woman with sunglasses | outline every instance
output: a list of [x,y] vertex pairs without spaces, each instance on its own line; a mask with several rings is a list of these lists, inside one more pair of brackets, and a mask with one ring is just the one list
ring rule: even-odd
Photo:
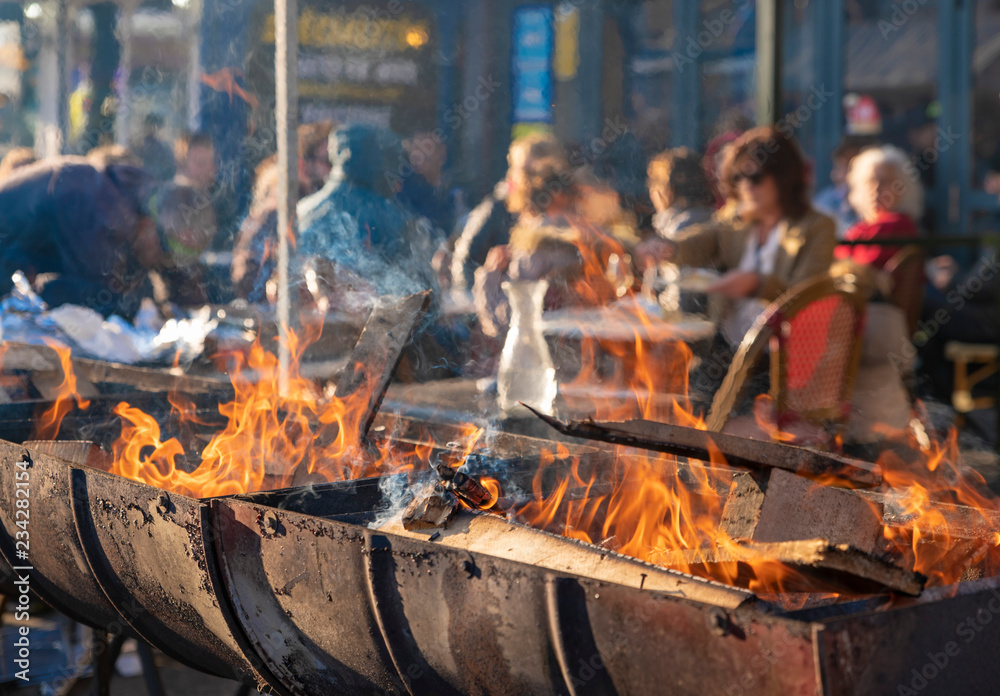
[[721,182],[725,196],[736,204],[736,219],[727,221],[721,219],[698,227],[677,239],[667,253],[674,262],[685,266],[714,268],[724,273],[707,291],[728,297],[735,302],[733,310],[723,322],[722,331],[730,345],[738,345],[760,311],[791,286],[830,269],[836,242],[834,221],[811,208],[808,192],[807,166],[796,143],[779,128],[761,127],[747,132],[730,146],[723,159]]

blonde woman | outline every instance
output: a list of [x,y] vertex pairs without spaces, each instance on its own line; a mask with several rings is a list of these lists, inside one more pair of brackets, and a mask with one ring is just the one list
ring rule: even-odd
[[[849,201],[862,219],[845,234],[845,241],[910,238],[920,235],[916,222],[923,213],[923,192],[919,182],[910,172],[911,165],[904,151],[892,146],[882,146],[865,150],[852,159],[848,175]],[[880,270],[899,248],[898,246],[860,245],[855,247],[842,246],[837,249],[836,256]]]

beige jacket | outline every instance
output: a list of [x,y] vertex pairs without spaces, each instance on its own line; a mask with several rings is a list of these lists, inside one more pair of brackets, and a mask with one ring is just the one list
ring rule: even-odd
[[[828,272],[833,260],[833,251],[836,244],[835,222],[830,218],[811,209],[799,220],[783,220],[779,225],[780,240],[773,273],[763,279],[757,294],[763,300],[772,301],[790,287],[817,274]],[[676,240],[678,247],[677,264],[727,271],[738,268],[753,226],[737,223],[714,221],[694,228]]]

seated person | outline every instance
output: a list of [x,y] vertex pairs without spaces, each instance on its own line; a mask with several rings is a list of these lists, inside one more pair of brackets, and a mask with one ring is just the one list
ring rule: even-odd
[[971,268],[961,269],[955,259],[949,256],[932,259],[928,286],[922,310],[921,330],[915,340],[921,359],[920,370],[926,377],[933,397],[950,404],[954,387],[954,364],[945,359],[945,345],[950,341],[977,344],[996,344],[1000,338],[996,300],[1000,275],[1000,262],[994,249],[985,249]]
[[215,215],[211,202],[201,191],[190,187],[167,184],[156,195],[156,220],[159,234],[168,253],[164,266],[158,273],[163,282],[163,287],[157,287],[157,302],[171,302],[181,307],[196,307],[210,302],[206,285],[207,271],[201,257],[216,234]]
[[[246,216],[241,223],[234,248],[230,277],[234,294],[253,303],[261,303],[267,300],[267,284],[276,268],[278,239],[277,229],[278,179],[277,156],[271,155],[259,163],[256,169],[251,203]],[[298,129],[298,180],[300,197],[306,197],[321,189],[328,179],[331,169],[328,147],[332,124],[329,120],[300,125]]]
[[303,124],[298,127],[297,134],[299,197],[303,198],[316,192],[326,183],[331,170],[330,159],[328,150],[330,134],[333,129],[333,123],[328,120]]
[[579,191],[573,172],[566,160],[560,157],[543,157],[529,162],[524,169],[523,206],[517,223],[511,232],[509,244],[495,247],[489,253],[486,264],[477,271],[473,295],[482,327],[486,334],[492,336],[504,333],[508,316],[507,303],[500,288],[504,279],[519,280],[550,280],[550,286],[545,299],[546,309],[582,304],[593,305],[606,303],[615,298],[615,290],[605,276],[606,261],[610,253],[623,253],[622,244],[578,215]]
[[[866,150],[853,159],[848,177],[850,202],[862,219],[847,231],[845,240],[850,241],[918,237],[917,222],[923,214],[923,192],[919,181],[906,172],[907,156],[900,149],[890,146],[882,146]],[[899,250],[899,246],[860,245],[838,247],[834,253],[838,259],[847,259],[881,270],[889,259]]]
[[162,265],[163,257],[155,226],[150,216],[149,201],[155,183],[143,169],[124,163],[95,161],[77,157],[51,158],[19,169],[0,183],[0,295],[10,291],[12,272],[22,269],[49,306],[71,303],[90,307],[106,315],[115,313],[129,320],[137,310],[148,283],[148,270]]
[[510,145],[508,153],[508,170],[505,180],[497,184],[493,191],[471,211],[452,245],[454,250],[450,263],[451,285],[456,291],[468,293],[472,291],[476,270],[484,265],[491,249],[507,244],[510,238],[510,232],[526,202],[524,172],[529,161],[544,157],[566,157],[563,147],[553,135],[546,133],[534,133],[517,139]]
[[582,167],[574,172],[573,178],[577,191],[575,210],[576,216],[580,223],[592,226],[595,232],[605,237],[610,236],[629,248],[634,247],[639,241],[634,214],[622,206],[621,195],[607,178],[601,177],[590,167]]
[[[242,222],[234,249],[230,276],[236,296],[254,303],[266,302],[266,285],[272,274],[276,265],[278,237],[277,232],[277,213],[278,173],[276,156],[272,155],[261,162],[257,167],[251,203],[246,217]],[[300,190],[303,185],[300,178]]]
[[814,208],[834,219],[837,227],[837,237],[842,240],[847,231],[859,221],[859,216],[849,199],[850,187],[848,181],[848,174],[853,158],[859,154],[867,141],[861,136],[845,136],[832,153],[832,166],[830,174],[830,185],[816,193],[813,199]]
[[715,210],[715,198],[704,169],[702,157],[689,148],[677,148],[661,152],[649,162],[647,183],[650,197],[656,211],[652,222],[658,238],[674,239],[684,230],[694,225],[709,222]]
[[447,159],[447,147],[442,137],[430,131],[417,131],[404,144],[408,163],[412,171],[407,172],[405,167],[394,171],[402,171],[401,187],[396,199],[416,215],[427,218],[434,226],[435,233],[446,239],[455,226],[455,217],[458,210],[457,192],[451,186],[445,170]]
[[300,234],[297,251],[299,257],[313,265],[319,279],[328,285],[337,285],[336,292],[328,294],[331,301],[345,300],[345,293],[352,290],[350,304],[360,301],[365,311],[379,294],[406,295],[432,287],[430,224],[415,217],[393,199],[395,193],[384,172],[394,170],[403,151],[399,139],[390,132],[366,125],[353,125],[340,128],[331,134],[329,149],[332,167],[330,177],[324,187],[298,203]]
[[721,180],[727,196],[738,203],[737,217],[729,223],[719,220],[695,227],[663,247],[665,260],[688,266],[717,269],[725,274],[708,288],[708,292],[722,295],[734,301],[734,309],[722,326],[723,333],[731,346],[737,346],[762,309],[792,286],[829,269],[836,241],[833,220],[812,209],[807,193],[808,185],[806,164],[796,143],[774,127],[762,127],[746,132],[727,150],[723,163]]

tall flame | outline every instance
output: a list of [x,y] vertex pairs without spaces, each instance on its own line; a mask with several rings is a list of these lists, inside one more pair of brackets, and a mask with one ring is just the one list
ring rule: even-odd
[[[292,331],[290,339],[291,360],[287,391],[279,390],[279,359],[256,342],[245,359],[241,355],[231,356],[231,379],[234,389],[234,400],[218,406],[226,424],[213,435],[198,457],[190,457],[177,438],[163,440],[157,420],[124,402],[114,409],[123,422],[122,434],[113,446],[114,460],[113,473],[191,496],[208,497],[284,487],[307,481],[337,481],[411,469],[414,461],[428,461],[434,442],[428,438],[405,452],[386,441],[374,448],[361,440],[361,421],[368,396],[367,383],[345,398],[324,398],[310,381],[300,376],[298,365],[305,346]],[[471,450],[484,432],[479,428],[468,428],[451,456],[457,463]],[[191,402],[175,397],[171,403],[183,422],[197,422]]]
[[70,348],[50,338],[43,338],[45,344],[56,352],[59,359],[63,380],[57,387],[56,396],[52,404],[36,421],[33,437],[40,440],[51,440],[57,438],[63,421],[68,413],[73,410],[74,405],[82,410],[89,408],[91,402],[79,393],[77,386],[77,379],[73,368]]

